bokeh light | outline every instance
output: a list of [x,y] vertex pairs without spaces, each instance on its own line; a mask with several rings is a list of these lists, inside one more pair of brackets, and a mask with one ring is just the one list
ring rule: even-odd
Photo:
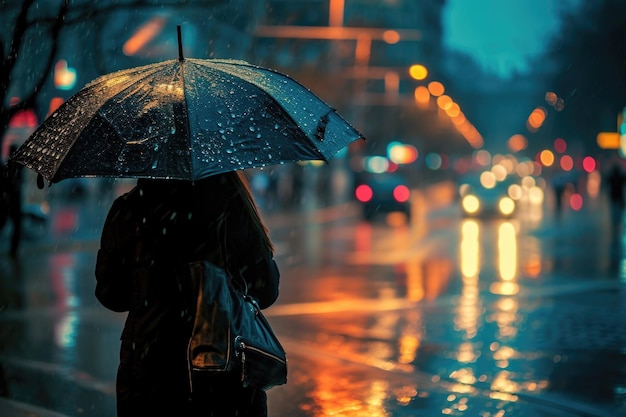
[[428,77],[428,72],[427,68],[423,65],[419,64],[415,64],[410,66],[409,71],[410,76],[414,79],[419,80],[423,80]]
[[428,89],[431,95],[435,96],[436,97],[443,95],[445,93],[445,89],[442,83],[437,81],[431,81],[428,85]]

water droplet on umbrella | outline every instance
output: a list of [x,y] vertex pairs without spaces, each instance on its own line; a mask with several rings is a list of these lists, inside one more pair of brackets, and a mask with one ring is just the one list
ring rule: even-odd
[[177,128],[173,127],[171,129],[171,133],[173,136],[176,132],[176,129]]
[[252,132],[256,131],[255,130],[255,127],[253,126],[249,126],[249,130]]

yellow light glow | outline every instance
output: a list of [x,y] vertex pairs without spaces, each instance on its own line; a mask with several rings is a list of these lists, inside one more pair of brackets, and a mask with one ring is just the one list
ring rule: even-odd
[[410,66],[409,71],[410,76],[414,79],[419,80],[423,80],[428,77],[428,72],[427,68],[423,65],[419,64],[415,64]]
[[491,293],[498,295],[515,295],[519,293],[519,285],[513,282],[496,282],[491,284],[489,288]]
[[479,270],[479,260],[480,256],[479,247],[479,227],[477,222],[473,220],[467,220],[462,223],[461,230],[460,258],[461,262],[461,270],[465,283],[468,278],[473,280],[478,276]]
[[499,201],[498,206],[499,210],[503,215],[508,216],[512,214],[514,212],[515,208],[515,204],[513,200],[509,197],[504,197]]
[[[499,226],[498,237],[499,270],[501,278],[505,281],[511,281],[517,276],[517,238],[515,228],[511,222],[504,222]],[[506,208],[512,211],[514,207],[514,203],[510,198],[505,198],[512,207]]]
[[470,214],[474,214],[478,212],[480,208],[480,202],[478,198],[476,196],[472,195],[466,195],[462,200],[462,206],[465,211]]

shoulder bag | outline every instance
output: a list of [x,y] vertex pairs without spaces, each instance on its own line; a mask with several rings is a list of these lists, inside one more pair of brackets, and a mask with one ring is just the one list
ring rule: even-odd
[[[189,362],[191,371],[207,373],[239,372],[244,387],[250,386],[265,390],[277,385],[285,384],[287,376],[287,360],[285,351],[255,300],[247,294],[246,284],[242,276],[232,277],[222,268],[208,261],[204,260],[190,263],[188,273],[192,287],[190,303],[191,307],[190,315],[193,325],[188,347]],[[242,281],[234,285],[233,278]]]

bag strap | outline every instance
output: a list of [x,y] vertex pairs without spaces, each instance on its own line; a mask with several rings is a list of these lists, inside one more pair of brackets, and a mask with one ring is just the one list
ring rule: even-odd
[[[248,297],[248,285],[239,268],[235,267],[232,267],[229,261],[230,257],[227,250],[227,243],[226,238],[227,234],[226,225],[226,220],[227,214],[222,214],[217,221],[218,246],[219,254],[224,264],[224,268],[231,284],[236,283],[239,291]],[[219,237],[220,233],[222,237]]]

